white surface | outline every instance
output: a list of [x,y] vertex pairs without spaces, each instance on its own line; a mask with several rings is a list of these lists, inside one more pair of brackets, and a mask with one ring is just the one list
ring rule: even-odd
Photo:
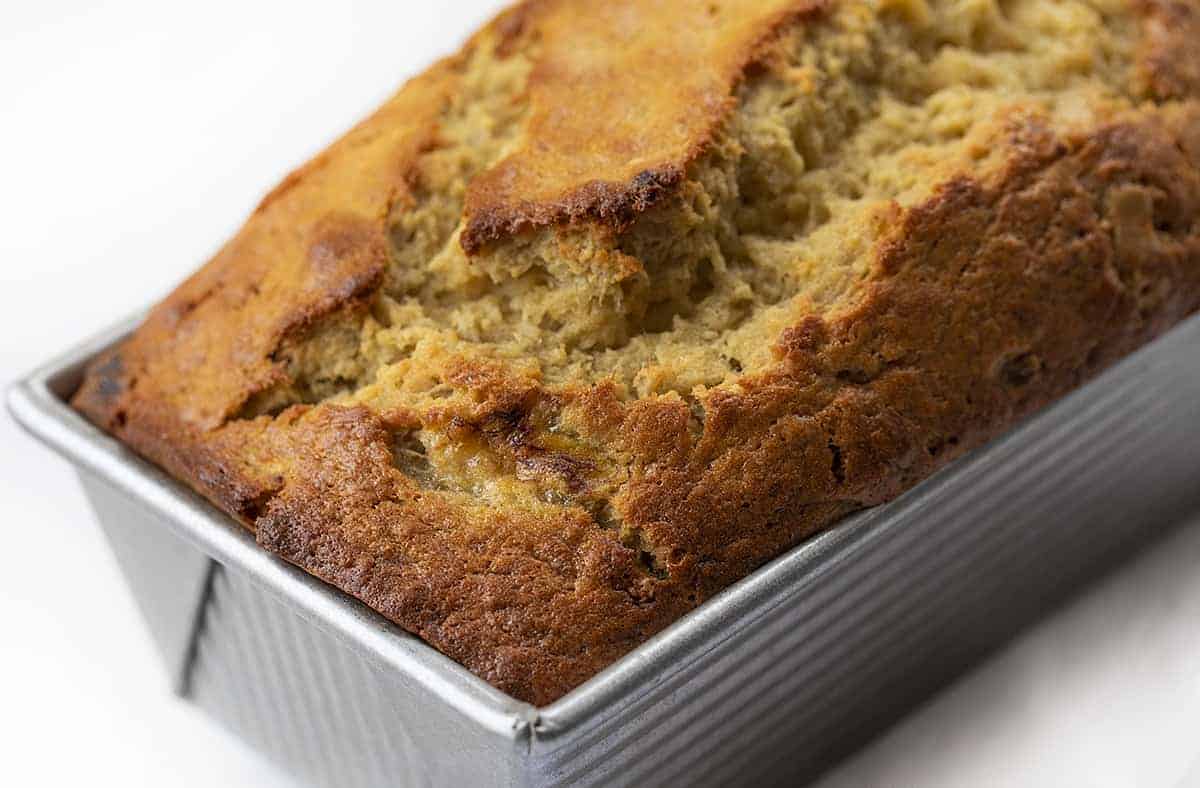
[[[303,4],[217,1],[199,4],[46,2],[2,4],[0,14],[0,376],[6,382],[56,352],[159,296],[213,251],[271,185],[387,95],[402,78],[447,50],[499,4],[492,2],[341,2],[316,10]],[[1200,786],[1200,523],[1039,628],[829,778],[828,785]],[[0,601],[0,783],[8,785],[267,786],[287,784],[280,775],[188,707],[173,700],[130,599],[66,466],[18,434],[10,419],[0,417],[0,508],[5,532]]]

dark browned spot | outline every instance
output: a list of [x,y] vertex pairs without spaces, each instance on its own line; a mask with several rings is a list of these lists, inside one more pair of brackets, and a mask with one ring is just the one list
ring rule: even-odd
[[240,502],[240,509],[239,513],[250,522],[255,522],[265,514],[270,503],[277,493],[279,489],[269,489],[261,492]]
[[1013,387],[1025,386],[1033,380],[1041,370],[1041,360],[1036,354],[1024,352],[1004,361],[1000,368],[1000,378],[1007,385]]
[[827,444],[831,454],[831,473],[838,484],[843,484],[845,481],[845,474],[844,461],[841,448],[837,443],[830,439]]
[[560,478],[570,494],[579,494],[587,488],[587,479],[594,467],[593,463],[587,460],[573,457],[561,452],[548,451],[535,446],[526,446],[518,455],[516,462],[517,478],[523,481],[534,481],[547,477],[555,477]]
[[870,373],[862,369],[854,368],[845,368],[837,371],[836,378],[840,381],[850,383],[857,385],[865,385],[871,382],[873,378]]

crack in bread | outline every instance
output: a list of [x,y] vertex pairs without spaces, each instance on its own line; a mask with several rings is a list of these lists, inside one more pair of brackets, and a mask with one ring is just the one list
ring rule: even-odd
[[840,0],[821,2],[532,0],[509,10],[276,188],[217,256],[156,308],[133,337],[95,361],[73,403],[90,418],[240,519],[266,548],[345,590],[514,696],[540,705],[555,699],[726,586],[847,513],[888,500],[1200,309],[1200,8],[1194,0]]

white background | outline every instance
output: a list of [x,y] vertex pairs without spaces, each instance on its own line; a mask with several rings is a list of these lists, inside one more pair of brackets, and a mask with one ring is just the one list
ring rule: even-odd
[[[494,2],[339,2],[317,9],[298,2],[114,3],[54,1],[0,6],[0,377],[6,382],[69,345],[157,298],[216,249],[272,184],[384,98],[401,80],[452,46],[499,5]],[[893,785],[1200,786],[1200,522],[1049,620],[830,777],[829,786]],[[11,421],[0,416],[0,783],[7,785],[266,786],[287,784],[283,777],[190,708],[172,699],[136,612],[67,466],[18,433]]]

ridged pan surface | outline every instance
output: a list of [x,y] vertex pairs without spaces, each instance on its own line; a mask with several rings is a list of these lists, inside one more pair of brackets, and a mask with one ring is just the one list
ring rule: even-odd
[[540,710],[509,699],[340,593],[262,552],[238,526],[83,422],[60,402],[83,362],[117,335],[102,338],[37,372],[10,393],[10,408],[27,429],[80,466],[86,488],[178,686],[194,701],[293,774],[318,785],[661,785],[796,784],[821,772],[1046,610],[1089,577],[1200,507],[1200,318],[1194,318],[999,440],[973,453],[888,505],[863,513],[773,562],[692,613],[568,696]]

